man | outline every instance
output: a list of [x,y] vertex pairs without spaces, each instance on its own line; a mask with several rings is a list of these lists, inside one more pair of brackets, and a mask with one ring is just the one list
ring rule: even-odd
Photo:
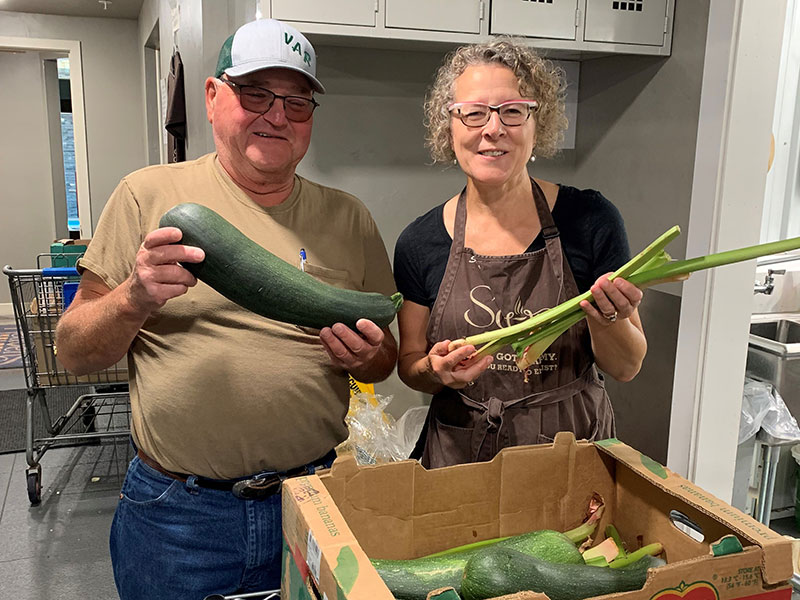
[[396,361],[396,344],[388,330],[362,318],[356,332],[341,324],[315,332],[263,318],[242,309],[196,279],[178,264],[203,261],[203,250],[181,245],[179,228],[157,228],[161,214],[177,203],[191,201],[209,206],[271,252],[300,268],[300,248],[305,250],[304,270],[331,284],[365,291],[394,292],[394,284],[384,244],[366,208],[351,195],[309,182],[294,173],[308,148],[316,102],[312,96],[325,90],[316,77],[314,49],[298,31],[276,20],[261,20],[244,25],[222,45],[216,75],[205,82],[207,116],[213,130],[216,152],[191,162],[145,168],[124,178],[109,200],[85,257],[79,263],[83,278],[74,301],[59,323],[57,334],[59,359],[76,374],[112,366],[127,353],[130,374],[132,434],[138,453],[130,464],[112,527],[110,544],[116,582],[121,598],[202,598],[209,595],[279,588],[281,537],[279,479],[331,463],[334,446],[346,437],[347,373],[364,382],[380,381],[389,375]]

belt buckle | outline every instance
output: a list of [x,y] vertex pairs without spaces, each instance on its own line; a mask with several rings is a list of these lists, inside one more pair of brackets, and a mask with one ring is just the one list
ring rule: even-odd
[[280,491],[282,480],[278,474],[273,474],[259,478],[254,478],[238,481],[233,485],[232,490],[233,495],[238,498],[244,500],[260,500],[272,496]]

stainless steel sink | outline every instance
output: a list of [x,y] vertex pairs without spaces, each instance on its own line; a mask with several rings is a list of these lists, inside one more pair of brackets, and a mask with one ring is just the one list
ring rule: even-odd
[[800,421],[800,320],[781,318],[780,319],[751,322],[746,368],[746,374],[752,378],[772,383],[781,395],[793,416]]
[[[752,323],[750,328],[751,338],[751,343],[759,346],[763,344],[767,341],[780,343],[779,351],[784,351],[788,345],[796,344],[800,343],[800,322],[796,322],[788,319],[779,319],[781,320]],[[754,337],[759,339],[753,340]]]
[[[793,416],[800,422],[800,315],[793,313],[778,315],[754,315],[751,322],[746,367],[746,374],[751,378],[772,383],[780,394]],[[768,525],[772,514],[786,516],[794,512],[795,496],[795,461],[791,454],[791,444],[785,444],[776,449],[767,443],[762,449],[763,457],[761,464],[762,476],[754,514],[758,520]]]

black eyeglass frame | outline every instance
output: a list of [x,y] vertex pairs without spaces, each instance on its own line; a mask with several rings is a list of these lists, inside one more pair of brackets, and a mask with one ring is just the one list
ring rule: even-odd
[[[537,113],[539,109],[539,102],[535,100],[513,100],[504,102],[498,105],[491,105],[480,102],[456,102],[450,103],[447,107],[447,112],[459,119],[467,128],[476,128],[483,127],[490,121],[492,112],[497,112],[502,124],[508,127],[517,127],[523,125],[530,118],[531,114]],[[521,123],[509,124],[504,121],[501,109],[512,104],[520,104],[528,107],[528,112],[525,118]],[[486,121],[480,124],[471,125],[465,122],[466,115],[461,112],[461,108],[465,106],[475,106],[475,105],[488,108]]]
[[[313,114],[315,109],[321,105],[313,98],[309,98],[293,95],[280,95],[267,88],[252,85],[240,84],[231,80],[219,78],[217,79],[230,86],[237,94],[241,107],[249,112],[262,115],[265,114],[271,110],[276,100],[281,99],[284,104],[284,112],[288,120],[295,122],[305,122],[309,120]],[[242,93],[245,88],[253,88],[272,95],[273,97],[264,111],[258,111],[245,107],[242,103]],[[286,99],[293,99],[311,103],[312,107],[307,118],[302,120],[293,119],[289,117],[289,113],[286,110]]]

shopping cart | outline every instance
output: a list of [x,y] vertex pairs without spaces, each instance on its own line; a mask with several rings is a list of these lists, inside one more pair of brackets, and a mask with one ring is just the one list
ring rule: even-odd
[[[126,364],[122,361],[110,368],[83,376],[75,376],[62,367],[58,360],[54,334],[57,321],[72,300],[79,281],[78,271],[73,267],[58,267],[50,266],[64,260],[64,255],[41,254],[37,258],[37,269],[16,270],[6,265],[2,271],[8,276],[13,310],[20,342],[24,375],[27,389],[26,416],[26,477],[28,498],[33,506],[41,502],[42,471],[40,461],[47,450],[57,443],[93,442],[100,443],[105,440],[127,439],[129,435],[130,410]],[[76,388],[87,388],[91,392],[78,395],[67,411],[53,419],[48,406],[47,389],[59,387]],[[48,434],[44,437],[34,437],[38,411]]]
[[249,599],[256,600],[280,600],[280,590],[273,590],[271,591],[266,591],[242,594],[237,594],[226,596],[215,594],[206,596],[204,600],[245,600]]

